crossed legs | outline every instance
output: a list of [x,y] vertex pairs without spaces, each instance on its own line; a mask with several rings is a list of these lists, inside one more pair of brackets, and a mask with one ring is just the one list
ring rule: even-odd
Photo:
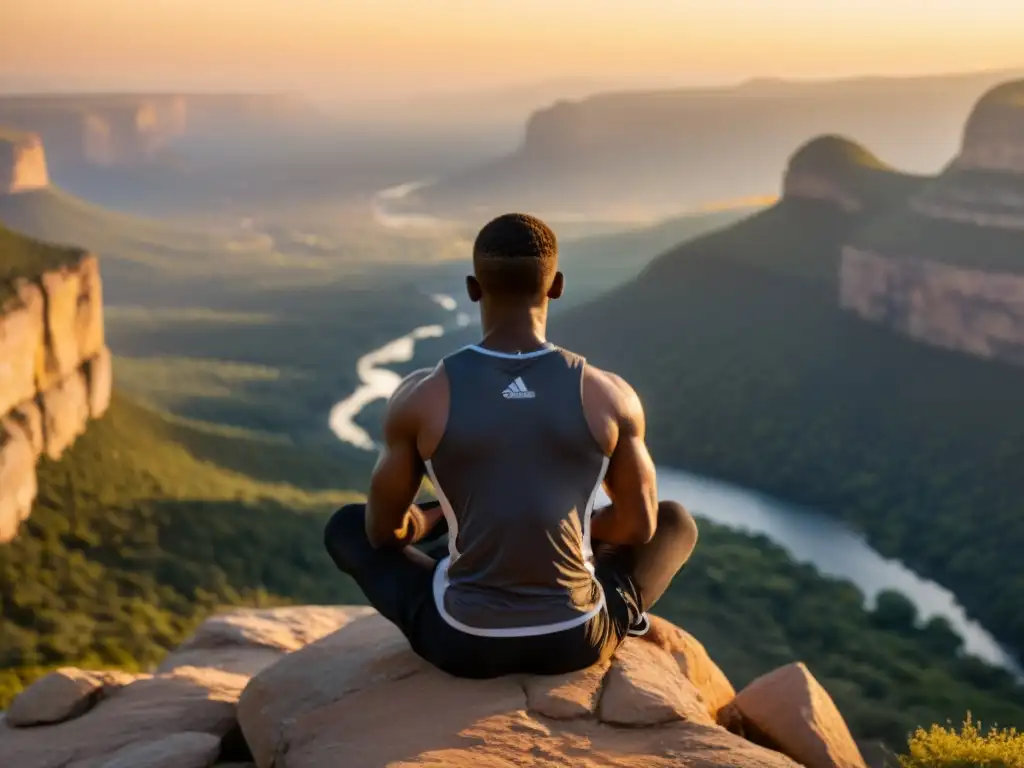
[[[401,626],[404,614],[418,606],[419,596],[430,597],[430,570],[424,566],[431,559],[422,552],[413,553],[419,558],[410,558],[409,553],[396,549],[374,549],[365,534],[365,504],[352,504],[339,509],[327,524],[324,535],[325,547],[339,569],[353,577],[371,603],[384,615]],[[656,531],[651,540],[640,545],[610,545],[595,541],[593,547],[599,576],[608,575],[615,581],[626,581],[631,588],[635,613],[647,612],[664,593],[677,573],[689,559],[698,539],[697,525],[692,516],[676,501],[664,501],[659,504]],[[424,543],[435,542],[448,530],[443,519],[425,539]]]
[[666,590],[675,576],[689,559],[698,540],[698,531],[696,523],[688,511],[680,504],[674,501],[661,501],[659,505],[655,533],[649,542],[637,545],[610,545],[595,541],[593,545],[598,573],[611,571],[614,577],[625,577],[635,590],[636,609],[641,613],[649,611]]

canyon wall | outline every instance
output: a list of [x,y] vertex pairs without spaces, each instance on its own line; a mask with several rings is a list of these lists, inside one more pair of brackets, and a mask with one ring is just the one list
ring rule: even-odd
[[186,102],[180,97],[168,96],[145,98],[81,97],[0,98],[0,124],[39,135],[54,157],[58,166],[96,165],[107,166],[130,164],[150,160],[165,146],[184,131],[187,121]]
[[1024,275],[994,273],[902,256],[882,255],[847,246],[843,250],[840,265],[840,305],[866,320],[877,322],[916,340],[988,359],[994,359],[1024,365]]
[[57,460],[85,429],[89,420],[101,417],[109,405],[112,382],[111,354],[105,344],[101,281],[97,257],[84,253],[75,262],[58,270],[45,272],[35,279],[14,279],[10,297],[0,306],[0,543],[14,538],[21,522],[29,515],[37,492],[35,463],[42,455]]
[[45,152],[42,142],[38,136],[33,134],[13,134],[7,135],[0,133],[0,194],[9,194],[47,187],[49,183]]

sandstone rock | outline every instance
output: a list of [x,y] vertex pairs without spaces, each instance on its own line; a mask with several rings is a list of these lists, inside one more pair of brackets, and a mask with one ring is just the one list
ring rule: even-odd
[[92,707],[104,693],[110,693],[135,679],[129,674],[117,672],[93,672],[70,667],[59,669],[44,676],[20,693],[12,702],[7,712],[7,723],[11,726],[21,727],[56,723],[79,716]]
[[79,288],[78,302],[74,328],[80,360],[85,361],[97,356],[105,351],[105,327],[103,311],[103,291],[98,258],[92,254],[85,254],[78,264]]
[[31,441],[23,429],[9,419],[0,422],[0,544],[14,539],[21,522],[29,515],[37,493],[36,456]]
[[756,741],[771,747],[809,768],[866,768],[865,763],[842,717],[831,698],[802,663],[794,663],[775,670],[753,681],[738,694],[732,706],[742,719],[746,735]]
[[36,395],[36,375],[42,367],[45,341],[44,304],[42,290],[37,286],[22,279],[15,285],[15,295],[0,306],[0,416]]
[[80,369],[84,362],[101,353],[104,345],[104,332],[102,294],[98,262],[95,256],[87,254],[82,256],[77,265],[47,272],[42,275],[41,281],[46,300],[46,319],[48,335],[47,364],[44,377],[40,383],[40,389],[46,389]]
[[916,340],[983,358],[996,359],[1024,365],[1024,276],[988,272],[901,256],[890,257],[846,246],[842,252],[840,267],[840,305],[865,319],[881,323]]
[[8,138],[0,137],[0,193],[11,194],[47,187],[49,182],[46,159],[43,144],[38,135],[25,133]]
[[656,645],[672,654],[684,675],[699,691],[708,708],[708,713],[712,719],[717,718],[718,712],[735,698],[735,690],[726,676],[710,657],[702,644],[690,634],[660,617],[650,616],[650,629],[643,639]]
[[[592,701],[598,694],[602,669],[545,679],[508,677],[491,680],[463,680],[449,677],[418,658],[395,627],[379,616],[371,614],[287,656],[252,679],[239,700],[239,721],[259,768],[286,765],[290,768],[333,768],[342,762],[348,768],[390,765],[450,766],[454,768],[557,765],[590,768],[598,766],[730,766],[734,768],[795,768],[787,757],[750,743],[712,724],[697,690],[684,678],[672,655],[651,643],[632,638],[622,647],[606,677],[620,669],[622,698],[657,711],[674,722],[625,730],[598,721]],[[599,715],[613,680],[607,679],[598,709]],[[664,677],[678,685],[683,694],[674,694]],[[549,705],[556,708],[552,715],[541,711]],[[656,665],[644,673],[642,664]]]
[[52,386],[42,394],[42,405],[46,453],[51,459],[58,460],[63,453],[85,429],[89,418],[88,394],[84,375],[77,371],[60,382]]
[[0,753],[5,759],[4,764],[24,768],[97,768],[123,748],[135,744],[155,742],[177,733],[196,732],[211,734],[219,739],[229,732],[235,723],[235,703],[246,681],[245,677],[207,669],[181,668],[171,674],[140,678],[125,686],[79,717],[49,726],[22,728],[0,725]]
[[112,358],[109,348],[103,347],[100,353],[87,362],[85,368],[85,373],[88,390],[88,400],[90,418],[97,419],[103,416],[109,406],[111,400],[113,379],[112,364]]
[[331,606],[305,606],[267,609],[243,609],[212,617],[203,623],[192,637],[167,656],[158,668],[158,672],[166,672],[181,666],[209,667],[251,676],[278,660],[283,654],[296,650],[338,629],[351,621],[374,613],[372,608],[360,606],[335,607]]
[[108,760],[102,763],[102,768],[208,768],[215,763],[220,747],[220,739],[214,735],[202,732],[184,732],[174,734],[153,742],[129,745],[118,751]]
[[289,749],[287,727],[350,694],[369,687],[412,675],[428,668],[427,663],[414,654],[405,639],[392,624],[379,615],[371,615],[358,620],[300,650],[286,656],[254,677],[246,687],[238,702],[238,719],[257,764],[264,767],[272,765],[276,755]]
[[354,620],[376,614],[375,610],[368,606],[302,606],[265,609],[241,609],[218,615],[204,621],[192,637],[180,646],[180,650],[200,648],[218,648],[226,646],[250,646],[271,648],[289,652],[297,650],[331,633]]
[[528,678],[525,683],[527,702],[529,709],[547,717],[563,720],[594,715],[597,707],[603,682],[609,667],[608,663],[594,666],[578,672],[554,676],[536,676]]
[[210,649],[200,648],[196,649],[176,650],[167,655],[157,668],[157,673],[168,673],[183,667],[209,668],[250,677],[276,662],[285,655],[283,651],[259,647],[226,647]]
[[659,724],[682,720],[698,724],[713,724],[714,720],[708,715],[708,706],[695,686],[683,675],[676,662],[668,652],[648,642],[631,640],[624,643],[615,654],[600,701],[599,716],[601,721],[609,724],[634,726]]

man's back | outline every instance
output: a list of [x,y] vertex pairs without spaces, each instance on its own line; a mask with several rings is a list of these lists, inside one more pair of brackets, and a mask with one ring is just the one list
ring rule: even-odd
[[437,570],[435,596],[444,619],[463,631],[487,635],[516,636],[548,632],[585,622],[602,607],[603,597],[591,563],[590,524],[596,496],[608,465],[608,456],[592,434],[582,401],[585,361],[571,352],[549,345],[525,354],[506,354],[471,345],[446,358],[441,365],[449,394],[446,424],[434,451],[423,458],[448,522],[450,558]]
[[[484,226],[473,245],[473,275],[466,277],[467,297],[481,305],[482,341],[447,358],[432,371],[418,371],[406,378],[392,397],[384,419],[381,452],[371,478],[367,504],[342,507],[325,529],[325,546],[340,570],[352,576],[373,605],[406,634],[415,652],[453,675],[487,677],[523,672],[560,674],[608,659],[625,636],[646,631],[646,611],[659,598],[694,546],[697,534],[692,517],[677,503],[657,500],[654,465],[644,443],[645,419],[637,394],[619,377],[586,365],[582,358],[544,341],[548,302],[561,296],[565,277],[558,271],[555,233],[535,217],[509,213]],[[449,557],[436,561],[411,545],[441,536],[446,526],[450,535]],[[425,474],[433,481],[440,503],[413,504]],[[602,481],[611,503],[595,511],[593,504]],[[595,558],[591,541],[602,544]]]

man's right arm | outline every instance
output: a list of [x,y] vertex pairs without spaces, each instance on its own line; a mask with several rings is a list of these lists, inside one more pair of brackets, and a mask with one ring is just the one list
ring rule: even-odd
[[606,374],[609,381],[609,401],[617,422],[617,437],[604,482],[611,504],[596,511],[592,523],[592,539],[609,544],[632,544],[645,543],[653,537],[656,527],[658,504],[655,467],[645,443],[645,415],[638,396],[631,386],[617,376]]

